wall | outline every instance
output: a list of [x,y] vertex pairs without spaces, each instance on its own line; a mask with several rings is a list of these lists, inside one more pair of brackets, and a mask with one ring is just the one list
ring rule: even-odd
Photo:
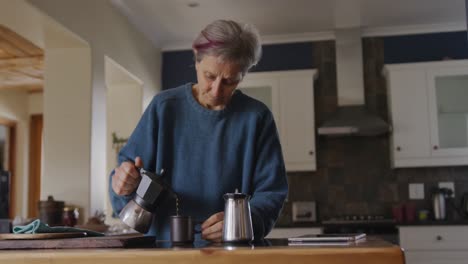
[[29,115],[40,114],[44,113],[43,112],[43,94],[42,92],[40,93],[32,93],[28,95],[28,109]]
[[9,119],[17,122],[17,138],[16,169],[16,180],[15,184],[17,196],[14,212],[18,215],[26,215],[27,205],[27,192],[29,169],[28,165],[29,159],[28,152],[29,154],[29,116],[32,114],[40,114],[43,112],[42,105],[43,105],[42,100],[43,98],[42,93],[29,94],[24,91],[0,91],[0,117]]
[[28,103],[28,94],[24,91],[10,91],[0,91],[0,117],[15,121],[17,125],[17,143],[15,178],[15,191],[17,195],[14,211],[17,214],[21,214],[25,215],[26,211],[25,210],[27,203],[27,195],[20,195],[23,194],[27,194],[27,186],[28,164],[28,153],[29,126]]
[[[65,0],[30,0],[29,2],[76,34],[90,45],[92,57],[91,62],[92,68],[91,77],[92,96],[91,115],[91,142],[87,144],[90,148],[91,157],[83,162],[90,164],[90,175],[85,168],[81,176],[89,179],[87,186],[79,187],[88,190],[84,193],[90,195],[90,204],[84,205],[86,213],[98,210],[104,210],[107,193],[106,189],[109,172],[106,168],[106,145],[110,136],[106,132],[106,92],[104,66],[104,57],[108,56],[137,76],[144,83],[143,94],[143,108],[148,105],[153,95],[160,89],[160,54],[145,37],[131,26],[124,17],[120,14],[106,1],[85,0],[81,1]],[[81,184],[77,178],[73,183]],[[82,159],[79,155],[75,155],[77,159]],[[57,118],[68,118],[64,115]],[[76,195],[80,194],[77,189]]]
[[[288,173],[290,187],[289,196],[277,225],[292,226],[291,207],[292,201],[317,200],[320,220],[339,215],[373,214],[391,217],[391,209],[393,205],[408,202],[408,183],[416,182],[425,184],[426,199],[413,201],[418,209],[430,208],[430,193],[439,181],[455,181],[456,202],[464,191],[468,191],[468,166],[406,169],[391,169],[390,164],[390,149],[388,136],[360,138],[356,137],[336,138],[317,137],[317,171]],[[468,58],[466,38],[466,32],[452,32],[450,33],[364,38],[363,43],[365,93],[366,105],[369,111],[387,120],[388,112],[386,83],[381,73],[384,63],[439,60],[448,57],[459,59]],[[337,91],[335,42],[331,40],[308,43],[308,52],[301,51],[300,60],[310,60],[311,64],[307,67],[318,69],[319,77],[315,84],[315,117],[317,126],[322,123],[335,112],[337,105]],[[275,53],[265,53],[259,65],[267,61],[272,65],[281,65],[282,61],[292,57],[277,56],[288,51],[278,46]],[[162,54],[164,59],[178,58],[178,66],[185,70],[189,64],[189,50]],[[185,52],[185,60],[180,60],[182,52]],[[175,79],[170,76],[163,75],[163,79]],[[164,66],[173,62],[164,61]],[[287,69],[296,69],[293,65]]]
[[[110,59],[106,58],[105,70],[106,72],[107,99],[107,129],[110,134],[115,133],[119,139],[125,139],[129,138],[141,116],[143,85],[135,76]],[[117,166],[117,154],[121,146],[113,144],[113,140],[109,136],[107,148],[107,170],[110,171]],[[106,211],[105,212],[107,217],[106,222],[111,224],[113,212],[112,207],[110,203],[110,199],[106,199],[107,201]]]
[[90,166],[91,118],[91,88],[89,84],[91,80],[91,72],[90,67],[91,55],[88,47],[68,47],[62,48],[46,49],[45,68],[51,72],[57,72],[61,74],[45,79],[44,104],[44,138],[43,145],[44,165],[44,173],[41,179],[41,200],[46,200],[48,195],[53,195],[56,200],[64,201],[70,205],[74,205],[86,210],[89,205],[90,190],[89,186],[90,182],[89,176]]
[[[431,209],[430,194],[440,181],[454,181],[456,194],[455,201],[459,202],[463,192],[468,191],[468,166],[452,167],[418,168],[391,169],[390,164],[390,149],[388,136],[365,138],[354,137],[336,138],[317,137],[317,172],[289,173],[290,190],[289,199],[285,206],[280,219],[277,225],[292,225],[291,218],[291,205],[293,201],[314,200],[318,202],[320,219],[326,219],[333,216],[366,214],[381,215],[392,218],[391,209],[394,205],[409,202],[415,203],[417,209]],[[365,98],[368,110],[388,121],[387,91],[386,82],[380,73],[385,61],[408,62],[408,57],[403,61],[403,57],[396,58],[384,55],[389,53],[398,54],[393,50],[397,47],[402,48],[403,44],[396,45],[399,38],[393,37],[393,43],[387,47],[387,37],[363,38]],[[314,42],[315,66],[320,74],[316,84],[315,103],[316,124],[320,124],[334,112],[337,106],[335,52],[334,41]],[[409,200],[408,189],[408,183],[424,183],[425,189],[425,200]],[[438,50],[438,44],[431,49],[426,49],[426,53],[418,51],[418,61],[429,61],[434,59],[434,55]],[[428,36],[415,38],[428,41],[432,34]],[[407,40],[409,36],[404,36],[401,40]],[[464,53],[459,50],[450,53]],[[420,43],[413,46],[421,46],[425,44]],[[459,216],[451,214],[452,219]],[[452,38],[448,37],[446,41],[450,42]],[[436,34],[437,39],[442,35]],[[442,59],[443,55],[436,58]]]
[[384,60],[385,63],[395,63],[416,62],[433,61],[440,60],[444,58],[460,59],[464,59],[468,58],[468,49],[466,48],[468,44],[466,31],[459,31],[455,32],[450,32],[426,34],[409,35],[399,36],[388,36],[382,38],[385,47]]
[[[250,72],[274,71],[278,71],[292,69],[312,69],[314,64],[313,49],[313,42],[305,42],[303,43],[295,43],[268,45],[262,45],[262,57],[258,64],[251,69]],[[163,52],[162,59],[162,77],[163,89],[169,89],[188,82],[196,82],[195,64],[194,62],[192,50],[184,50],[182,51],[173,51]]]

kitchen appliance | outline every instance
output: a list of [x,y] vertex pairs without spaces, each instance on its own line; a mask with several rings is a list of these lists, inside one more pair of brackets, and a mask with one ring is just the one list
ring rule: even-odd
[[452,190],[447,188],[437,188],[439,189],[435,189],[432,196],[433,210],[434,219],[437,220],[445,220],[446,218],[446,199],[452,195]]
[[119,218],[130,227],[141,233],[147,233],[152,222],[152,218],[158,204],[165,194],[169,194],[177,200],[177,195],[170,186],[165,183],[162,179],[163,170],[159,175],[145,170],[142,167],[140,170],[141,180],[136,192],[134,199],[129,202],[122,210],[119,215]]
[[223,196],[225,201],[224,218],[223,238],[223,242],[242,243],[250,242],[254,239],[252,221],[251,217],[250,202],[249,204],[250,196],[243,193],[238,193],[237,188],[235,193],[227,193]]
[[357,26],[353,28],[342,28],[335,30],[336,51],[338,107],[336,112],[318,128],[318,134],[326,136],[374,136],[384,134],[390,132],[390,126],[383,119],[367,110],[365,105],[364,82],[361,31]]
[[395,220],[381,215],[340,215],[338,216],[332,217],[327,220],[322,221],[323,229],[323,234],[339,234],[362,233],[373,236],[379,237],[394,244],[399,244],[398,231]]

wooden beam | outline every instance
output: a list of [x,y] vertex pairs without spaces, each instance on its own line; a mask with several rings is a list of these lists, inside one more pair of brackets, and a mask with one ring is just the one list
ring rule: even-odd
[[11,55],[7,53],[2,49],[0,49],[0,59],[6,59],[11,57]]
[[1,35],[0,37],[0,49],[7,53],[8,54],[10,54],[10,57],[29,57],[29,55],[18,48],[11,43],[1,38]]
[[0,118],[0,125],[3,125],[9,127],[16,125],[16,121],[1,117]]
[[3,86],[9,85],[24,84],[31,84],[42,83],[43,81],[42,79],[34,77],[31,77],[27,75],[20,72],[17,72],[12,69],[7,71],[5,70],[0,70],[0,87]]
[[4,85],[0,85],[0,91],[5,90],[25,90],[29,92],[38,92],[43,90],[43,83],[31,83],[29,84],[19,84],[11,85],[13,84]]
[[44,86],[42,85],[38,86],[32,86],[27,89],[27,91],[29,94],[38,93],[42,93],[44,88]]
[[43,92],[43,87],[40,88],[34,89],[32,89],[27,91],[28,94],[30,94],[43,93],[44,91]]
[[37,65],[42,66],[43,64],[43,60],[44,60],[43,56],[37,56],[33,57],[17,58],[8,59],[4,59],[0,60],[0,69],[6,69],[19,68],[27,66],[35,66]]
[[35,45],[33,43],[19,35],[13,31],[1,25],[0,26],[0,37],[9,42],[20,49],[22,51],[31,56],[36,56],[43,55],[43,50]]
[[43,80],[44,78],[43,74],[41,71],[33,70],[29,70],[29,69],[25,67],[25,68],[10,69],[9,71],[21,74],[27,76],[27,77],[36,79]]

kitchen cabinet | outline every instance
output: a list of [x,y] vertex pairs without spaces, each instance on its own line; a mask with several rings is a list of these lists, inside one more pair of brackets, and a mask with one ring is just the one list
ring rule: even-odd
[[322,227],[310,227],[306,228],[273,228],[270,233],[265,237],[271,239],[276,238],[284,238],[295,237],[303,235],[307,235],[322,234],[323,232]]
[[297,70],[293,71],[284,71],[253,73],[249,73],[239,85],[239,89],[244,93],[263,102],[272,112],[277,126],[287,171],[311,171],[316,170],[315,139],[314,96],[314,79],[317,75],[317,70]]
[[386,65],[384,72],[387,78],[389,96],[390,118],[392,125],[391,150],[393,167],[451,166],[468,164],[468,60],[448,61]]
[[463,264],[467,263],[468,255],[468,226],[400,226],[399,229],[400,245],[405,251],[406,264]]

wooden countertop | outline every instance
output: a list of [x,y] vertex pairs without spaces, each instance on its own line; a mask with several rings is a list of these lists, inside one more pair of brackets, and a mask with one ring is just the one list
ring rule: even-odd
[[95,263],[106,264],[127,263],[132,264],[145,263],[169,263],[173,264],[184,263],[254,263],[259,264],[266,263],[270,264],[279,263],[327,263],[331,264],[354,263],[404,264],[404,255],[400,247],[378,239],[368,238],[366,242],[345,246],[287,246],[275,245],[274,240],[271,246],[243,246],[239,247],[231,246],[212,246],[201,248],[155,248],[133,249],[107,249],[25,250],[0,250],[0,263],[20,264],[31,263],[38,264],[43,263],[52,264]]

